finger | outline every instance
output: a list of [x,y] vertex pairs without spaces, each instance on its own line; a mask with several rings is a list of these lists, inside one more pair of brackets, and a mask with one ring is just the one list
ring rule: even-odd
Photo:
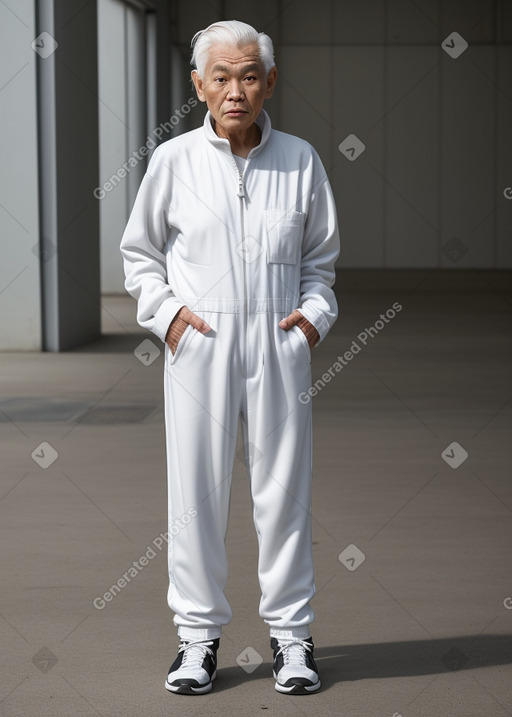
[[201,318],[186,307],[183,307],[179,314],[180,319],[181,318],[201,333],[206,333],[211,330],[211,327]]
[[289,316],[281,320],[279,323],[280,328],[287,330],[294,326],[300,319],[302,315],[298,310],[294,310]]

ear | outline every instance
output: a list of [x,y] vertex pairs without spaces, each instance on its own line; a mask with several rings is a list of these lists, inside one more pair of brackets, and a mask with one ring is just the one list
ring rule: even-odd
[[275,66],[271,68],[267,77],[267,82],[266,86],[265,95],[264,94],[265,99],[269,99],[272,95],[274,90],[277,79],[278,72]]
[[192,70],[191,75],[192,80],[194,84],[197,94],[198,98],[201,102],[205,102],[206,99],[202,90],[203,82],[199,76],[197,70]]

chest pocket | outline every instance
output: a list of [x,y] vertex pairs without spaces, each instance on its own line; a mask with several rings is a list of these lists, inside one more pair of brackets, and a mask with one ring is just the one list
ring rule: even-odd
[[305,214],[301,212],[271,209],[265,211],[266,219],[267,263],[296,264],[300,261],[302,240],[305,220]]

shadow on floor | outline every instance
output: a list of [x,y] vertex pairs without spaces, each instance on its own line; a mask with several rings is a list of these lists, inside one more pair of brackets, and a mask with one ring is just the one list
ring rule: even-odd
[[[476,635],[470,636],[425,640],[370,644],[323,647],[315,648],[315,655],[324,690],[338,683],[366,679],[376,679],[425,675],[432,675],[512,663],[512,635]],[[245,674],[238,666],[218,669],[218,679],[215,683],[215,691],[230,689],[251,680],[267,679],[272,677],[272,664],[264,661],[252,674]]]

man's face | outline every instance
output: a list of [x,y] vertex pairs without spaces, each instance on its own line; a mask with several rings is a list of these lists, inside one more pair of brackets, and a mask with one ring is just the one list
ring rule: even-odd
[[239,48],[227,45],[214,45],[210,50],[204,77],[199,79],[196,70],[191,73],[200,100],[205,101],[216,123],[217,134],[229,135],[247,130],[254,122],[261,110],[265,99],[271,97],[277,77],[277,71],[275,67],[270,70],[268,78],[259,55],[258,45],[255,43]]

